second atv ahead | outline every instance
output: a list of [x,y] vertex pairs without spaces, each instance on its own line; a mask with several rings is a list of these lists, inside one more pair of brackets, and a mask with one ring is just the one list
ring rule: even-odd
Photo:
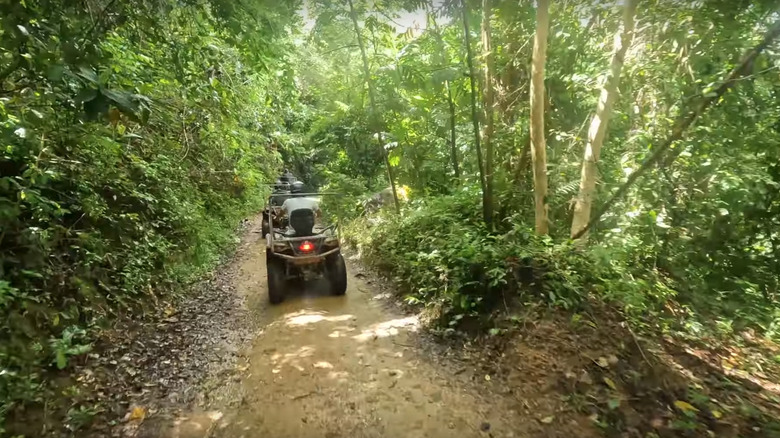
[[[279,210],[282,204],[289,196],[291,192],[290,184],[277,181],[273,186],[273,193],[269,198],[262,212],[262,236],[264,239],[271,229],[272,217],[277,218],[273,221],[277,222],[277,226],[279,226]],[[286,226],[286,223],[281,225]]]
[[[326,226],[317,224],[315,210],[305,208],[293,210],[286,219],[287,224],[280,222],[277,215],[269,215],[269,232],[267,238],[266,261],[267,265],[269,300],[274,305],[284,300],[290,280],[297,279],[306,281],[323,277],[327,279],[330,295],[345,295],[347,287],[347,278],[345,262],[341,250],[337,223]],[[294,197],[319,197],[324,194],[312,193],[293,193],[285,196]]]

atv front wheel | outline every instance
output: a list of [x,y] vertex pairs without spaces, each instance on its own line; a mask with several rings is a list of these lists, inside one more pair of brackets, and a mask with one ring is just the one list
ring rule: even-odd
[[269,259],[267,262],[268,286],[268,292],[269,302],[272,304],[279,304],[284,300],[286,285],[286,276],[285,267],[283,263],[277,260]]
[[343,256],[339,253],[328,257],[327,266],[328,278],[330,285],[331,294],[339,296],[346,294],[347,284],[347,275],[345,263]]

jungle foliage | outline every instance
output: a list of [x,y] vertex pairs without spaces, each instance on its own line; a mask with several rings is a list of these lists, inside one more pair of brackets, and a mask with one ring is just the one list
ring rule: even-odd
[[[106,322],[142,311],[207,271],[232,244],[238,220],[260,207],[264,188],[284,163],[311,186],[346,194],[329,208],[344,221],[349,239],[369,261],[396,277],[412,302],[436,307],[452,322],[513,302],[538,301],[577,310],[591,302],[609,302],[643,326],[701,337],[704,333],[727,337],[749,328],[769,340],[780,337],[780,65],[776,0],[636,1],[384,0],[380,1],[162,0],[0,0],[3,14],[0,32],[0,261],[0,416],[46,398],[49,377],[89,351],[91,337]],[[368,196],[392,186],[405,189],[411,200],[373,215],[365,207]]]
[[[361,257],[399,285],[408,303],[424,307],[437,332],[455,337],[476,327],[500,344],[512,341],[502,335],[514,331],[522,338],[539,322],[535,308],[562,309],[575,327],[585,321],[595,327],[619,318],[621,345],[654,376],[662,375],[664,357],[674,356],[672,370],[696,356],[710,373],[688,373],[663,411],[671,420],[667,427],[638,432],[624,416],[604,427],[605,436],[720,436],[722,424],[729,423],[735,436],[778,436],[777,400],[767,385],[780,374],[780,303],[777,274],[780,270],[780,150],[779,59],[780,16],[777,1],[625,1],[621,2],[464,0],[417,2],[417,26],[402,21],[404,4],[387,2],[362,10],[371,77],[363,79],[353,29],[340,23],[345,13],[324,1],[305,48],[321,55],[321,67],[305,74],[318,119],[309,133],[309,147],[328,159],[319,164],[332,187],[357,195],[389,187],[386,175],[394,176],[394,186],[410,186],[412,197],[397,213],[340,208],[351,220],[344,230]],[[391,172],[382,169],[369,133],[383,131]],[[676,390],[650,379],[653,390],[667,398]],[[718,398],[732,420],[720,422],[722,412],[706,404]],[[609,399],[605,416],[621,411],[621,400]],[[375,105],[367,105],[368,81],[378,91]],[[645,337],[654,353],[645,355],[634,331]],[[737,373],[761,384],[732,380]],[[638,376],[633,370],[621,375],[624,382]],[[358,165],[370,156],[374,167]],[[641,389],[634,397],[649,397]]]
[[262,205],[263,187],[282,165],[276,146],[294,122],[296,94],[286,55],[292,48],[290,27],[299,21],[296,5],[255,1],[248,8],[224,1],[96,1],[3,0],[0,39],[0,322],[0,436],[4,416],[26,405],[39,403],[51,395],[50,378],[89,351],[93,335],[113,319],[145,312],[209,270],[235,242],[235,230],[242,219]]
[[[550,2],[542,101],[544,145],[531,147],[532,60],[539,17],[533,3],[502,1],[384,3],[360,9],[374,87],[390,164],[398,184],[411,187],[414,199],[399,216],[385,215],[352,223],[351,234],[373,260],[387,268],[409,288],[411,300],[447,305],[454,315],[466,312],[480,302],[492,302],[513,283],[517,260],[550,260],[540,274],[562,273],[562,284],[546,282],[544,297],[569,307],[595,291],[635,313],[673,316],[686,331],[730,333],[750,327],[775,338],[780,328],[777,274],[780,270],[778,207],[780,123],[777,5],[773,2],[665,2],[645,0],[617,5],[594,2]],[[318,110],[308,141],[333,186],[346,184],[350,193],[379,190],[388,184],[371,136],[370,108],[353,27],[346,26],[347,12],[328,2],[316,2],[316,21],[303,48],[311,53],[314,67],[303,73],[304,94]],[[402,9],[417,10],[417,22],[398,24]],[[548,186],[541,195],[536,169],[542,169]],[[593,204],[593,214],[580,208],[584,198]],[[591,222],[586,236],[577,235],[590,216]]]

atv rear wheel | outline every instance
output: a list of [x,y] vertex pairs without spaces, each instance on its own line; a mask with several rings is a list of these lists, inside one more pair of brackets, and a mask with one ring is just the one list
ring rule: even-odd
[[262,223],[262,238],[265,238],[270,231],[270,225],[267,219],[263,218]]
[[286,283],[287,283],[286,278],[285,266],[281,261],[273,259],[269,257],[267,260],[268,288],[268,292],[269,302],[272,304],[280,304],[284,299],[285,295]]
[[330,290],[332,295],[340,296],[346,294],[347,284],[347,275],[345,263],[343,256],[340,253],[332,255],[327,258],[327,266],[328,280],[330,284]]

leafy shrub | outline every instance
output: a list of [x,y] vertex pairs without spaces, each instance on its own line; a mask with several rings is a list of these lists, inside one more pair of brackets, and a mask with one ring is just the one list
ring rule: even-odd
[[[704,279],[710,268],[697,264],[678,276],[659,266],[658,256],[670,250],[655,239],[635,230],[615,229],[602,235],[602,241],[592,240],[586,248],[572,242],[554,243],[551,238],[535,236],[530,224],[524,222],[519,215],[506,219],[500,233],[492,234],[482,225],[479,192],[475,189],[465,189],[456,195],[411,201],[401,216],[388,212],[355,220],[346,227],[347,242],[356,248],[367,262],[388,273],[408,294],[408,302],[441,307],[446,317],[459,319],[466,315],[475,316],[489,311],[505,300],[533,300],[568,309],[576,309],[593,299],[613,304],[636,322],[697,337],[706,330],[710,335],[727,336],[747,327],[757,327],[769,337],[777,337],[780,312],[757,291],[747,272],[742,275],[741,290],[755,290],[736,297],[732,290],[703,290],[717,283]],[[701,303],[708,296],[709,303]]]
[[[443,304],[445,311],[453,315],[475,314],[489,309],[498,302],[503,291],[518,280],[524,268],[540,267],[547,264],[548,259],[534,258],[553,248],[548,242],[534,237],[532,232],[520,223],[509,233],[502,235],[490,235],[480,220],[479,193],[469,189],[455,195],[412,201],[402,217],[389,213],[356,221],[347,226],[347,241],[357,248],[367,261],[392,274],[393,278],[409,292],[408,301],[415,303]],[[550,297],[558,301],[557,293],[551,293]]]
[[[39,27],[49,18],[32,16],[25,24],[37,37],[28,42],[41,58],[17,71],[12,69],[2,84],[19,84],[0,101],[0,329],[0,430],[5,414],[20,404],[42,400],[49,374],[68,367],[73,357],[89,352],[91,337],[101,325],[121,315],[141,312],[157,303],[159,297],[203,275],[236,241],[235,230],[241,219],[262,205],[263,192],[257,188],[279,167],[279,155],[267,147],[270,135],[280,126],[265,77],[245,71],[240,54],[214,26],[208,14],[194,6],[175,9],[163,21],[177,32],[161,26],[159,35],[137,38],[138,25],[131,19],[103,35],[93,49],[103,57],[70,63],[61,60],[56,48],[59,36],[45,34],[50,29],[66,29],[75,22]],[[21,11],[52,16],[46,7]],[[257,119],[266,124],[259,130]]]
[[627,312],[640,316],[651,306],[657,308],[674,293],[662,282],[640,265],[629,265],[631,249],[619,248],[614,250],[594,245],[593,250],[583,250],[571,242],[555,243],[549,237],[538,237],[533,233],[532,226],[515,217],[507,219],[502,234],[490,234],[481,221],[479,191],[467,189],[455,195],[414,201],[401,216],[387,213],[355,220],[346,227],[347,242],[356,248],[367,262],[386,272],[410,294],[406,297],[409,302],[443,307],[445,315],[458,319],[465,315],[476,316],[507,300],[533,300],[568,309],[577,309],[593,296],[620,304]]

